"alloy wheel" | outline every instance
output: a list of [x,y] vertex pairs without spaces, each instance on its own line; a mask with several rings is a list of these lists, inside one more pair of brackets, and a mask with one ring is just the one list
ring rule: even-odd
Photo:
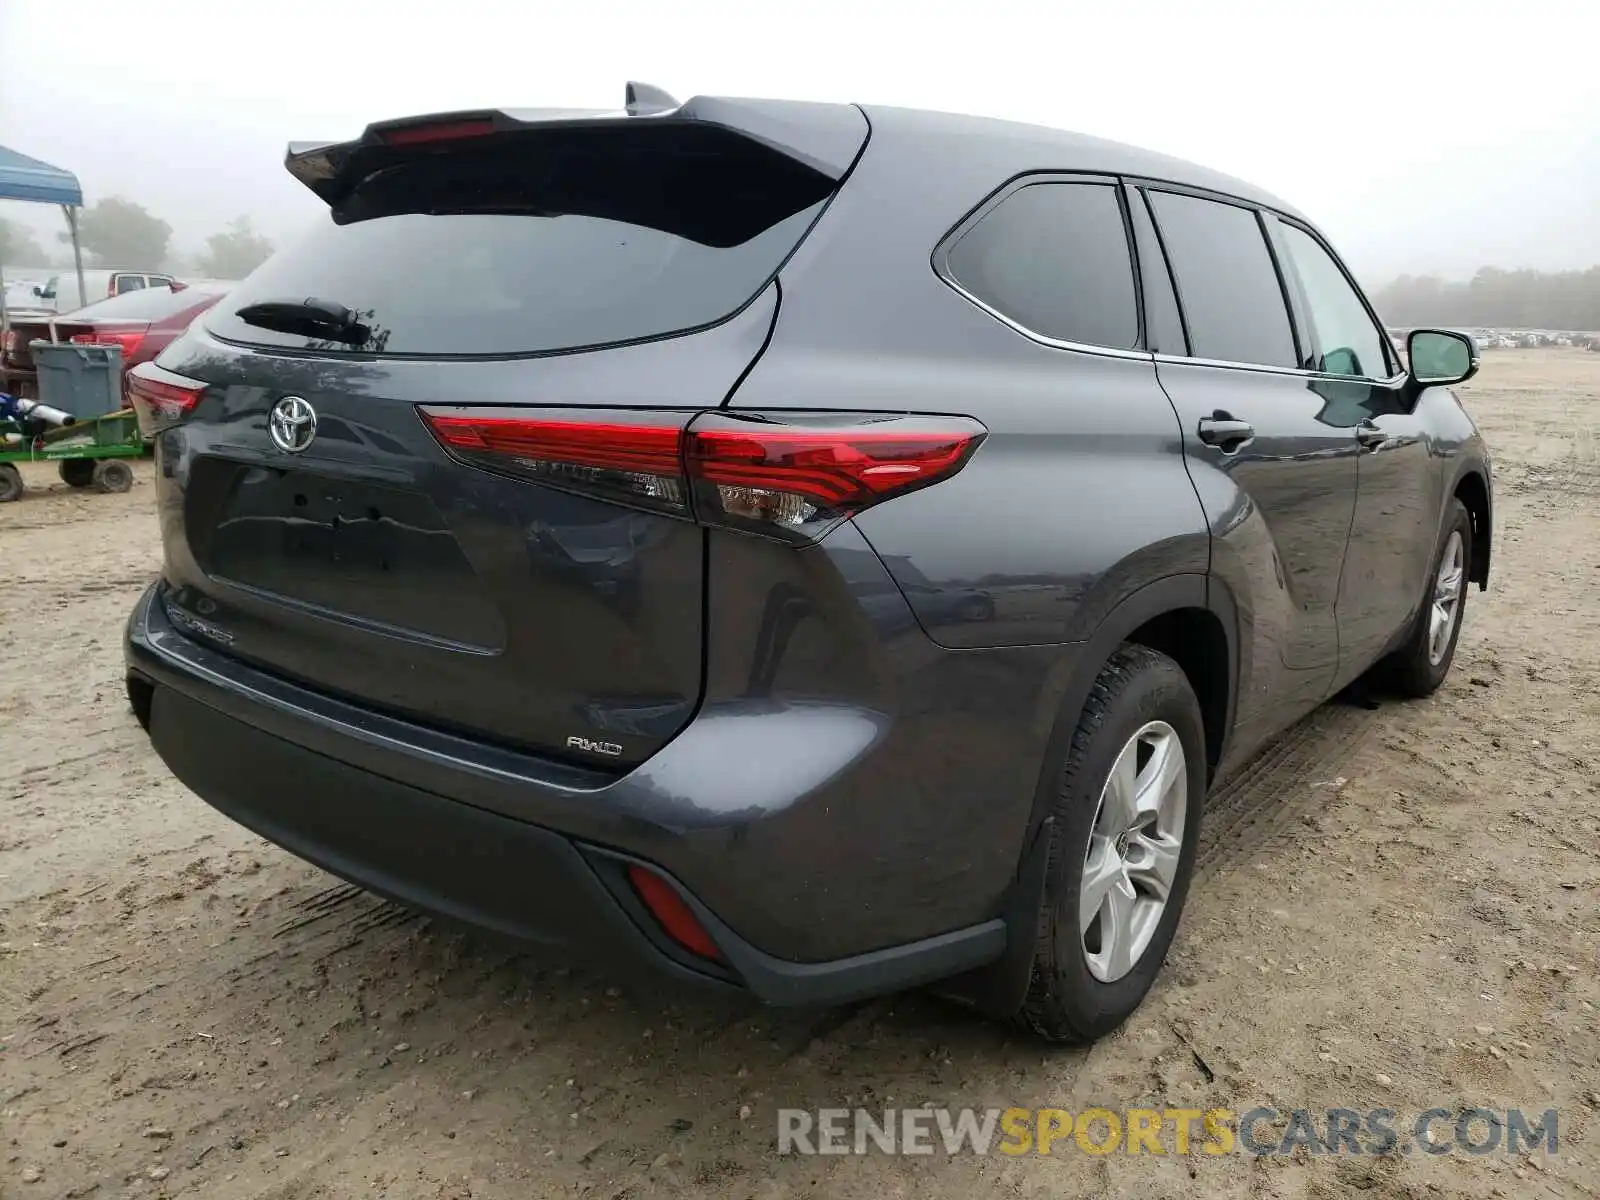
[[1430,607],[1428,648],[1430,665],[1437,666],[1442,660],[1449,646],[1454,629],[1460,614],[1465,562],[1464,541],[1459,530],[1453,530],[1441,559]]
[[1137,731],[1119,752],[1103,788],[1088,845],[1079,892],[1079,925],[1084,955],[1091,974],[1100,982],[1113,983],[1133,970],[1149,946],[1162,919],[1177,873],[1182,849],[1188,797],[1188,772],[1183,743],[1171,725],[1154,720]]

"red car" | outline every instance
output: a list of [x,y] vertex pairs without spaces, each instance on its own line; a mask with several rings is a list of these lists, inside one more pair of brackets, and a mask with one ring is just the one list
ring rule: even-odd
[[29,387],[34,369],[29,344],[36,339],[83,344],[120,345],[124,370],[151,359],[186,330],[198,316],[217,302],[228,289],[226,285],[203,283],[172,290],[157,288],[136,290],[102,300],[60,316],[15,321],[0,352],[8,383],[6,389],[26,395],[36,394],[36,387]]

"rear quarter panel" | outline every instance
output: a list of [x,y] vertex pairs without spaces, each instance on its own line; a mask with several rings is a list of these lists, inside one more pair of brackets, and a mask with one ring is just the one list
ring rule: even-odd
[[734,407],[949,413],[974,416],[990,430],[986,442],[955,478],[873,508],[855,520],[936,643],[961,648],[1084,641],[1117,602],[1150,580],[1209,568],[1208,528],[1184,465],[1178,419],[1158,384],[1150,356],[1085,353],[1042,344],[1001,323],[946,285],[932,269],[932,252],[948,231],[997,187],[1022,170],[1073,170],[1078,164],[1017,160],[1002,141],[963,142],[958,156],[914,115],[895,113],[875,120],[873,137],[849,181],[779,278],[784,289],[771,344],[730,401]]

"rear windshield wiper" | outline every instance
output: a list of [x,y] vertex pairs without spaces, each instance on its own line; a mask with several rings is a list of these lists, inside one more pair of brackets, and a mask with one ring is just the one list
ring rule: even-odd
[[237,318],[245,323],[274,331],[316,338],[323,338],[358,346],[367,342],[371,335],[370,327],[359,322],[356,312],[336,302],[310,297],[301,299],[265,300],[245,305],[236,311]]

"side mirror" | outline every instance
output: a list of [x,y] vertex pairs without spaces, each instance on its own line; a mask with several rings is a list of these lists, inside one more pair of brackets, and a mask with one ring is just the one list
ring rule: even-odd
[[1454,331],[1434,329],[1419,329],[1411,332],[1407,339],[1407,356],[1410,377],[1418,384],[1424,386],[1446,386],[1464,382],[1475,375],[1479,367],[1479,358],[1474,342],[1468,335]]
[[33,285],[31,290],[33,295],[40,298],[46,298],[46,293],[44,288],[39,285]]

